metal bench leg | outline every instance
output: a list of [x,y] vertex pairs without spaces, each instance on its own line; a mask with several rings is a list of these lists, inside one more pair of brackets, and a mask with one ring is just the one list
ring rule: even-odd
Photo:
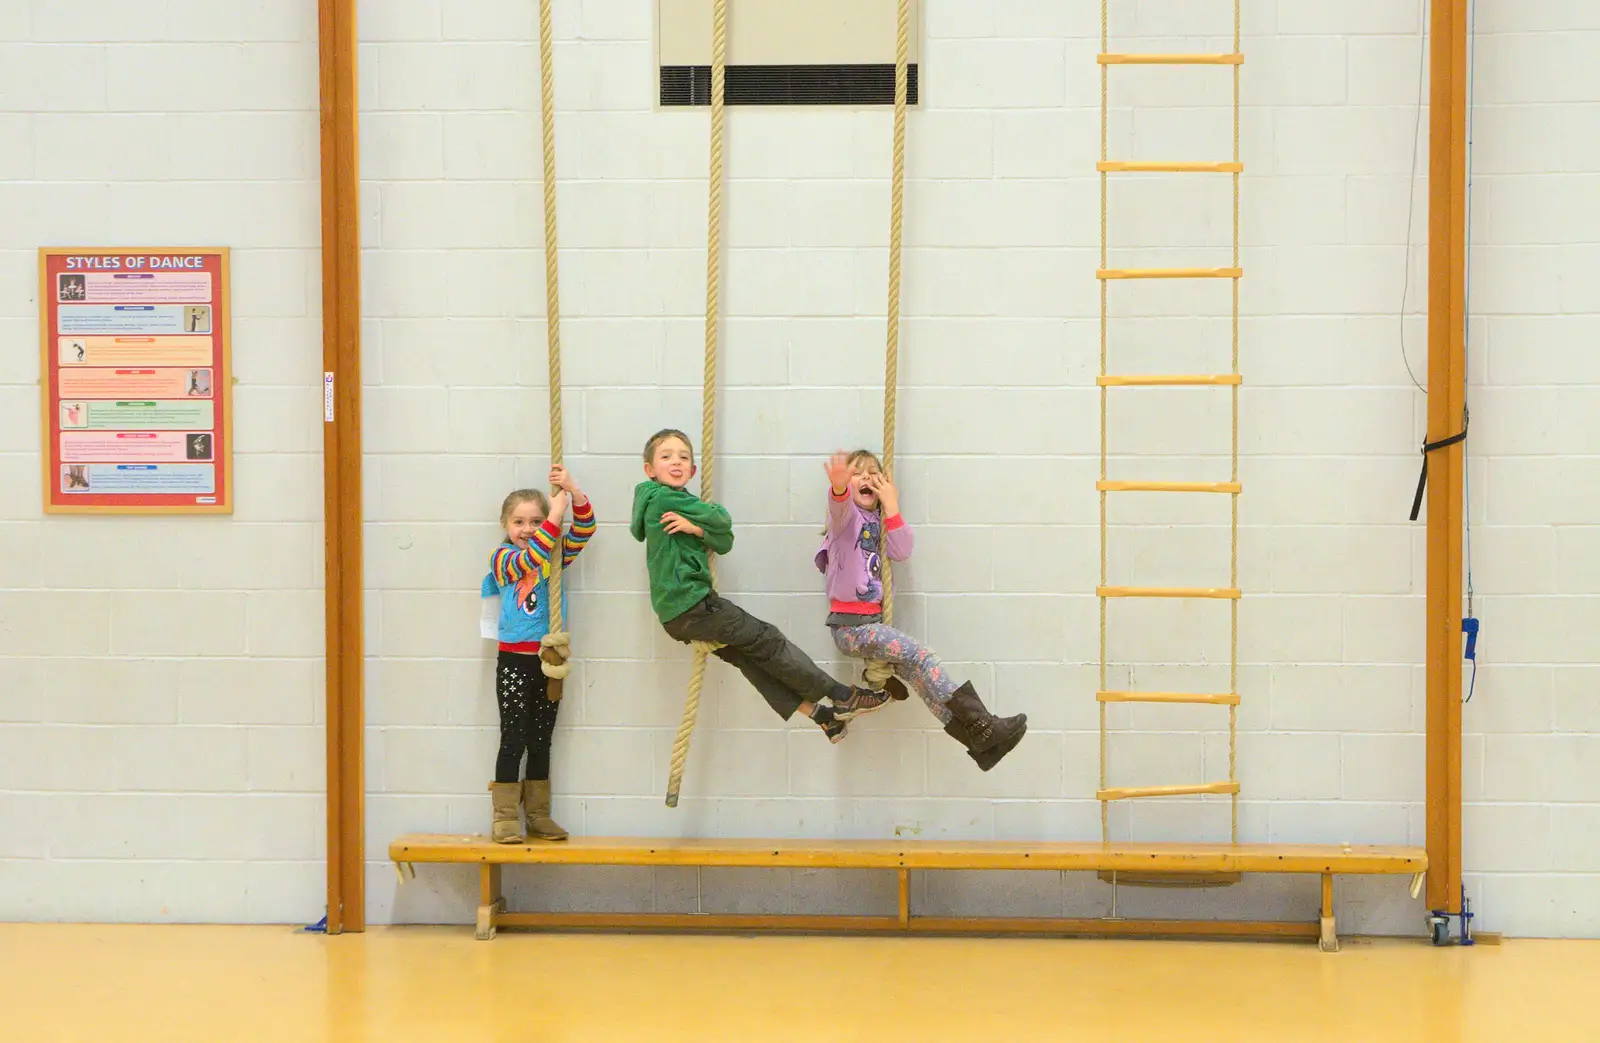
[[480,864],[480,904],[477,911],[476,932],[476,939],[480,941],[492,940],[496,933],[496,923],[498,914],[504,910],[505,903],[501,893],[501,866],[497,864],[486,864]]
[[1339,952],[1339,941],[1337,936],[1333,908],[1333,874],[1323,873],[1321,879],[1320,949],[1324,952]]

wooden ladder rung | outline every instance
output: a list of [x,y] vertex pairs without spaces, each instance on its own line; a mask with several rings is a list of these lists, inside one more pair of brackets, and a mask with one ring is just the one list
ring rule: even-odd
[[1238,374],[1137,374],[1133,375],[1110,375],[1097,377],[1097,384],[1102,387],[1172,387],[1195,386],[1236,386],[1242,384],[1242,376]]
[[1237,693],[1203,693],[1136,691],[1100,691],[1095,694],[1100,703],[1159,703],[1182,704],[1227,705],[1239,705],[1241,699]]
[[1096,168],[1101,172],[1155,173],[1242,173],[1244,168],[1242,162],[1156,162],[1134,161],[1099,161]]
[[1238,482],[1186,482],[1164,481],[1127,481],[1103,480],[1096,483],[1097,490],[1109,492],[1135,492],[1214,493],[1234,494],[1242,492],[1242,484]]
[[1243,276],[1243,268],[1197,268],[1144,268],[1122,269],[1101,269],[1097,271],[1097,278],[1103,280],[1148,279],[1200,279],[1205,278],[1228,279],[1237,279]]
[[1242,596],[1239,588],[1213,588],[1102,586],[1097,588],[1097,596],[1105,598],[1189,598],[1237,600]]
[[1097,57],[1100,65],[1243,65],[1245,56],[1241,53],[1206,54],[1200,53],[1165,54],[1160,53],[1102,53]]
[[1098,790],[1097,799],[1103,801],[1159,797],[1212,794],[1237,794],[1241,785],[1235,781],[1229,782],[1112,788]]

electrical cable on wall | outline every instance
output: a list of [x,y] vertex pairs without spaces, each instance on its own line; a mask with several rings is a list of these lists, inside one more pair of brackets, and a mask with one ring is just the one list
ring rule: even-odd
[[1405,345],[1405,328],[1411,283],[1411,273],[1416,192],[1419,164],[1420,137],[1426,85],[1428,0],[1419,2],[1419,42],[1417,86],[1410,175],[1408,186],[1408,205],[1405,232],[1405,247],[1402,292],[1398,320],[1398,345],[1402,362],[1413,385],[1426,397],[1427,389],[1417,378],[1411,366]]
[[[1463,318],[1464,326],[1463,379],[1463,433],[1470,424],[1470,396],[1472,253],[1475,105],[1476,0],[1469,0],[1468,21],[1466,185],[1465,246],[1466,255]],[[1462,620],[1462,632],[1467,637],[1463,655],[1472,665],[1465,702],[1470,703],[1474,693],[1478,665],[1476,648],[1481,625],[1474,612],[1474,587],[1472,561],[1472,508],[1470,470],[1466,456],[1469,445],[1463,444],[1464,536],[1466,612]]]
[[[1419,519],[1427,478],[1429,454],[1461,442],[1465,464],[1470,417],[1471,285],[1474,108],[1476,31],[1476,0],[1469,0],[1468,21],[1466,183],[1466,265],[1463,316],[1464,367],[1463,412],[1461,432],[1433,442],[1425,441],[1422,448],[1423,462],[1410,515],[1412,521]],[[1426,397],[1428,389],[1418,381],[1406,351],[1404,335],[1411,280],[1411,260],[1421,122],[1424,100],[1428,7],[1428,0],[1423,0],[1419,7],[1418,91],[1414,129],[1406,229],[1405,268],[1399,316],[1399,348],[1403,364],[1413,385]],[[1465,580],[1466,609],[1461,624],[1465,642],[1463,657],[1473,665],[1464,702],[1470,702],[1474,693],[1477,669],[1477,641],[1482,626],[1474,613],[1475,594],[1472,565],[1472,512],[1470,468],[1463,466]]]

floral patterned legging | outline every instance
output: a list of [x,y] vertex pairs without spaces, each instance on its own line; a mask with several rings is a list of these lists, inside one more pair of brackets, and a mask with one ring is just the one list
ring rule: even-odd
[[943,724],[950,723],[952,715],[946,704],[959,686],[952,680],[935,653],[917,640],[889,626],[879,623],[852,626],[831,627],[836,647],[844,654],[857,658],[886,661],[895,665],[897,676],[910,683],[934,715]]

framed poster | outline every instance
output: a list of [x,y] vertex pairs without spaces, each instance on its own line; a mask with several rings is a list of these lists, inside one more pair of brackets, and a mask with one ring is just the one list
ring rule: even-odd
[[48,513],[228,513],[232,512],[230,302],[228,251],[224,248],[176,249],[43,249],[39,254],[42,357],[44,510]]

